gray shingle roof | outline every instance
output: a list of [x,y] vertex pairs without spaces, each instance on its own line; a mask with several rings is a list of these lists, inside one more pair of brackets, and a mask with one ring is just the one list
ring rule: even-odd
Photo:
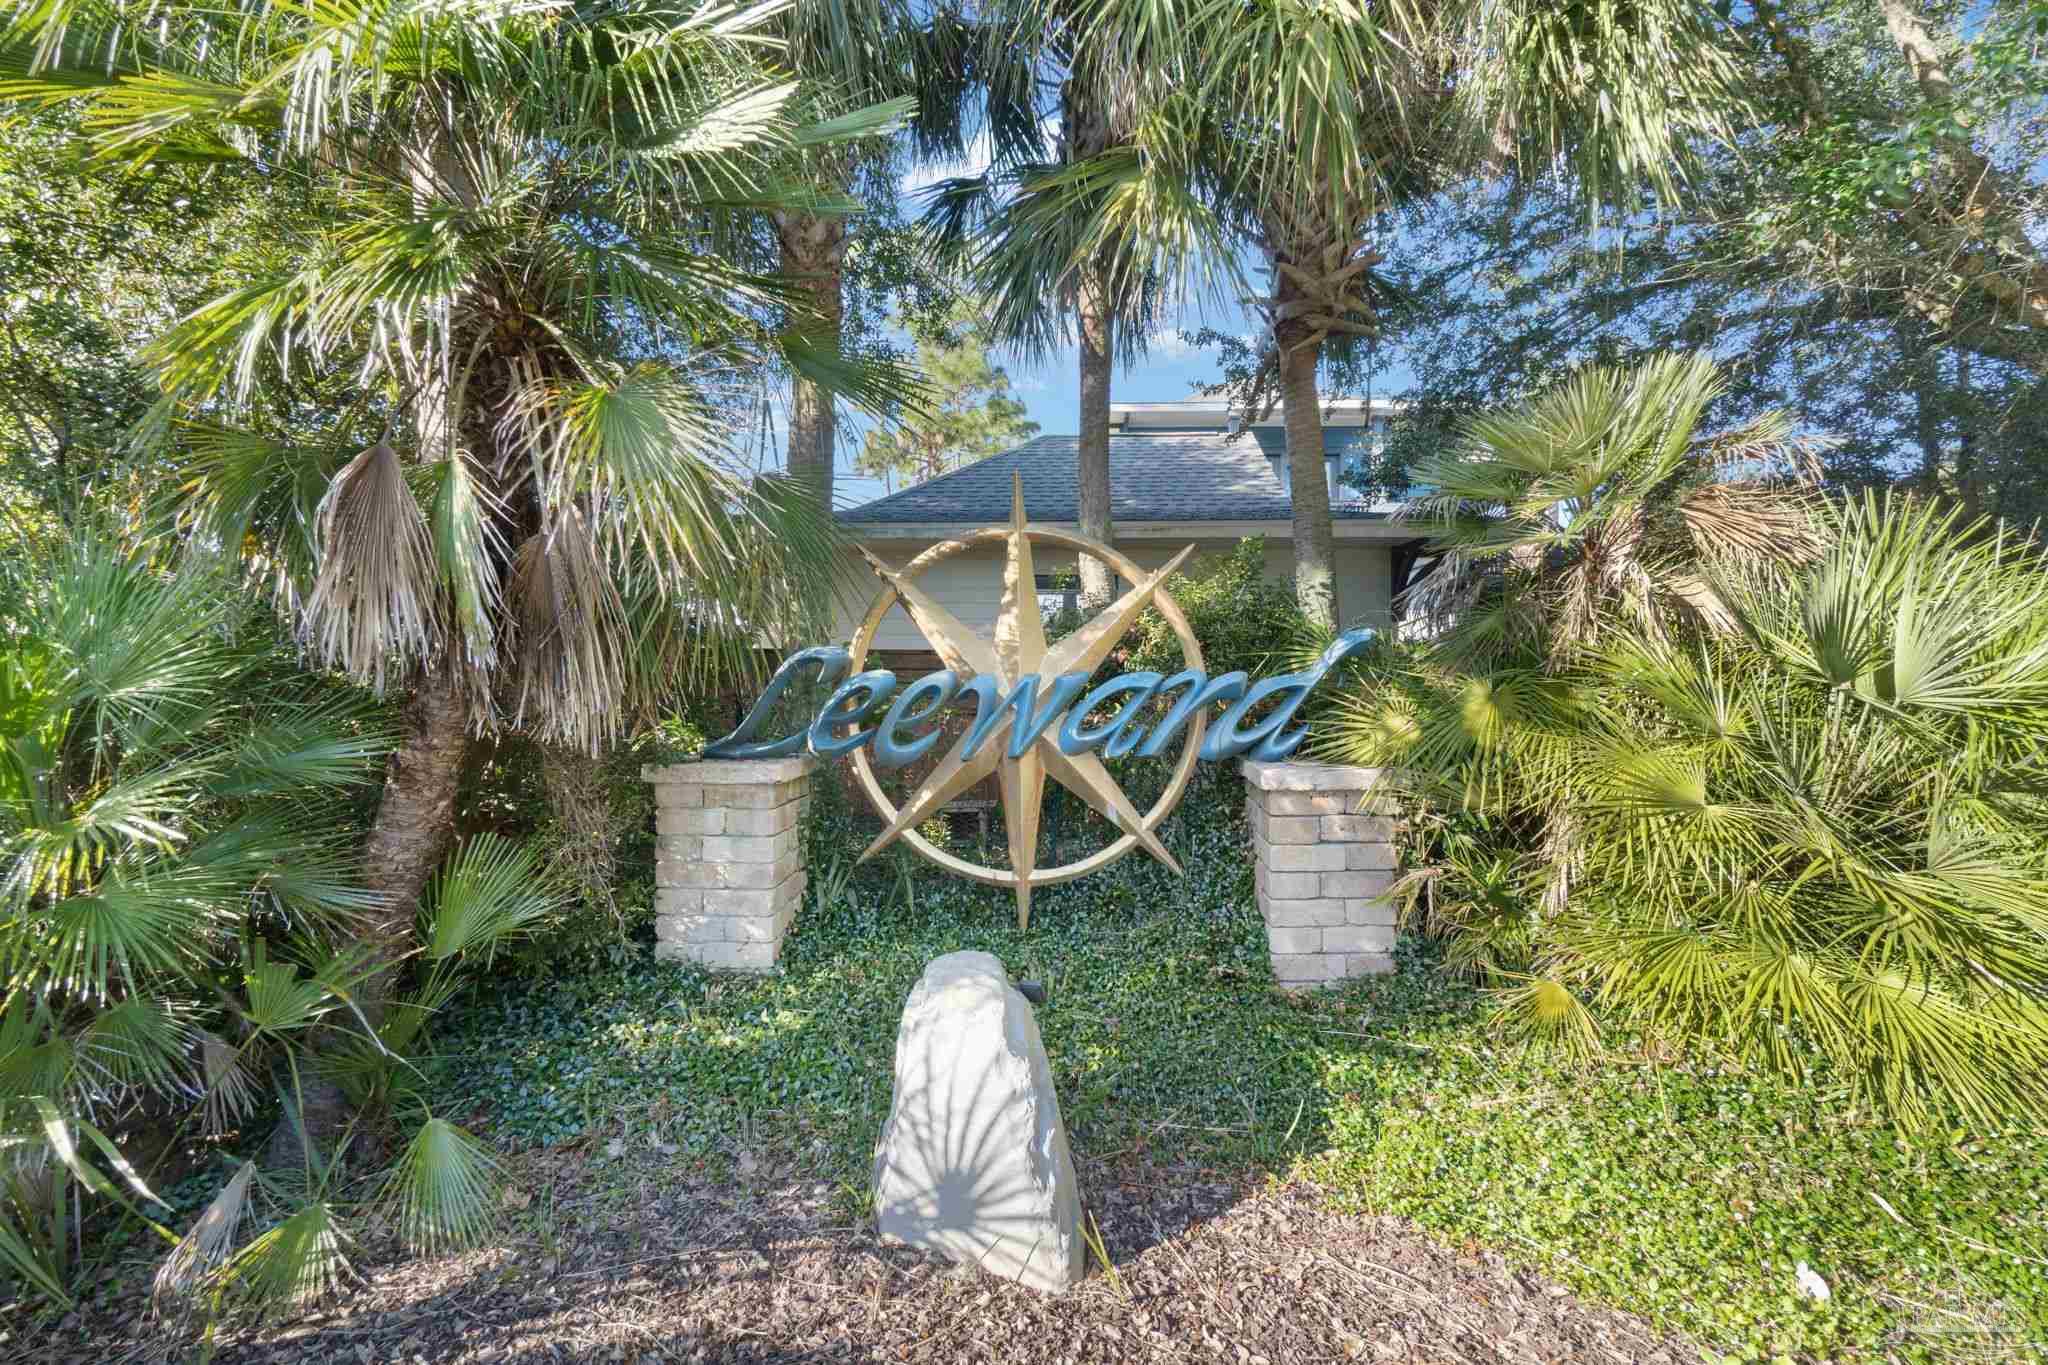
[[[1219,433],[1186,433],[1110,436],[1111,518],[1118,521],[1290,521],[1292,506],[1259,443],[1250,437],[1231,441]],[[1009,516],[1013,471],[1022,474],[1027,509],[1034,522],[1077,522],[1077,436],[1041,436],[1013,449],[888,496],[838,513],[843,524],[957,523],[974,527],[1004,520]],[[1350,520],[1384,519],[1387,512],[1353,500],[1333,507],[1333,517]]]

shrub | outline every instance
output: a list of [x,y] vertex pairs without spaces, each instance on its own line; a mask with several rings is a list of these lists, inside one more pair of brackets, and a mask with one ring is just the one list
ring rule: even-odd
[[1667,1037],[1708,1042],[1795,1077],[1825,1066],[1862,1102],[1917,1124],[1957,1111],[1981,1120],[2048,1102],[2048,813],[2039,794],[2039,757],[2048,738],[2048,580],[2033,549],[1923,503],[1870,498],[1819,513],[1757,486],[1714,483],[1715,447],[1696,442],[1692,426],[1714,387],[1703,365],[1677,361],[1630,375],[1590,375],[1526,413],[1483,423],[1472,448],[1432,472],[1459,516],[1451,573],[1466,575],[1453,628],[1350,700],[1334,749],[1355,760],[1396,764],[1437,840],[1425,913],[1459,960],[1496,983],[1504,1018],[1555,1041],[1590,1044],[1596,1007]]
[[[67,539],[42,559],[16,558],[0,609],[9,649],[0,659],[0,941],[7,982],[0,1004],[0,1271],[64,1302],[88,1233],[105,1227],[84,1208],[163,1206],[121,1152],[132,1131],[216,1140],[258,1115],[279,1075],[286,1121],[303,1131],[309,1079],[331,1080],[355,1109],[348,1132],[401,1119],[406,1159],[371,1189],[421,1246],[472,1234],[488,1204],[479,1193],[485,1162],[469,1137],[425,1111],[409,1053],[431,1013],[453,996],[467,967],[553,910],[553,897],[531,852],[487,837],[457,851],[431,890],[413,985],[372,1022],[353,1003],[364,972],[353,928],[370,899],[358,886],[348,795],[373,783],[386,742],[374,703],[284,667],[267,629],[229,584],[199,565],[169,572],[144,554],[87,533]],[[164,1266],[159,1286],[212,1307],[321,1292],[340,1276],[354,1208],[337,1152],[305,1152],[304,1169],[287,1180],[244,1161]]]
[[621,965],[652,935],[655,838],[652,790],[640,775],[645,765],[687,761],[700,753],[709,736],[725,732],[733,724],[731,697],[699,692],[678,698],[678,711],[641,730],[630,741],[606,746],[597,756],[507,732],[475,743],[458,797],[457,824],[464,837],[488,831],[531,844],[563,894],[558,912],[532,928],[510,955],[508,966],[517,971],[555,970],[568,963]]
[[[1297,604],[1292,585],[1267,575],[1264,538],[1254,537],[1241,540],[1226,553],[1197,560],[1169,581],[1169,589],[1202,647],[1205,671],[1212,677],[1238,669],[1256,675],[1287,664],[1313,640],[1312,652],[1325,644]],[[1119,653],[1120,671],[1150,670],[1171,674],[1185,667],[1177,634],[1159,611],[1147,610]]]
[[[1268,575],[1263,537],[1242,539],[1227,552],[1197,559],[1171,578],[1167,586],[1201,648],[1203,669],[1211,678],[1235,671],[1261,676],[1308,667],[1331,640],[1332,633],[1311,620],[1298,608],[1292,584]],[[1160,611],[1151,608],[1141,613],[1126,639],[1095,673],[1097,683],[1122,673],[1148,671],[1170,676],[1189,666],[1177,632]],[[1156,760],[1109,760],[1109,766],[1134,796],[1149,800],[1163,788],[1171,764]],[[1336,675],[1310,696],[1298,712],[1298,719],[1314,733],[1342,677],[1356,676],[1349,660]],[[1085,610],[1063,611],[1047,621],[1048,636],[1055,639],[1079,627],[1089,616]],[[1170,708],[1165,701],[1148,702],[1146,713],[1156,721]],[[1100,724],[1123,702],[1118,701],[1091,719]]]

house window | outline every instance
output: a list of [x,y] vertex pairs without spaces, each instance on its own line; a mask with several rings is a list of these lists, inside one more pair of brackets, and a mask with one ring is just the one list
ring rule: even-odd
[[[1042,615],[1049,618],[1063,611],[1078,610],[1080,603],[1080,583],[1077,570],[1071,567],[1047,572],[1035,573],[1035,582]],[[1111,601],[1127,590],[1120,576],[1112,575],[1110,581]]]
[[1042,615],[1049,616],[1078,608],[1079,582],[1077,573],[1072,569],[1034,575]]

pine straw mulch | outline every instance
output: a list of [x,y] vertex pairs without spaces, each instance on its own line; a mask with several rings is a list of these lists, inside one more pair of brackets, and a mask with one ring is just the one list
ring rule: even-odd
[[[1222,1362],[1226,1365],[1291,1365],[1295,1362],[1698,1362],[1698,1352],[1619,1311],[1589,1305],[1488,1251],[1447,1247],[1403,1220],[1332,1214],[1306,1185],[1276,1187],[1158,1166],[1083,1166],[1082,1187],[1117,1269],[1052,1298],[877,1241],[867,1227],[850,1225],[843,1194],[743,1156],[737,1180],[682,1179],[648,1153],[549,1152],[517,1159],[514,1201],[529,1200],[490,1249],[429,1260],[361,1254],[359,1285],[327,1308],[284,1324],[222,1332],[212,1358],[226,1365],[374,1365],[381,1362],[969,1362]],[[43,1327],[0,1326],[0,1358],[89,1365],[199,1358],[195,1338],[132,1301],[101,1305]]]

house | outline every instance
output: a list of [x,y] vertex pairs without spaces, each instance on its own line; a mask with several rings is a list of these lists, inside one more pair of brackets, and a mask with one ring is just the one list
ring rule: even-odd
[[[1292,495],[1279,414],[1233,436],[1223,399],[1190,399],[1175,402],[1115,404],[1111,414],[1110,471],[1113,546],[1143,568],[1157,568],[1190,543],[1199,556],[1227,551],[1244,537],[1263,536],[1271,574],[1292,581]],[[1014,474],[1020,476],[1031,521],[1078,531],[1077,436],[1041,436],[1003,453],[837,514],[849,536],[892,567],[901,567],[926,548],[953,536],[1009,519]],[[1336,480],[1343,463],[1380,441],[1393,402],[1335,401],[1325,412],[1325,470],[1333,491],[1337,610],[1340,625],[1388,628],[1396,579],[1414,559],[1416,527],[1394,520],[1397,503],[1368,504]],[[989,545],[945,559],[919,580],[924,589],[970,627],[989,633],[1000,601],[1003,555],[999,547]],[[899,604],[890,610],[874,640],[885,666],[930,658],[929,646]],[[850,550],[835,638],[849,638],[881,584]],[[1043,545],[1035,550],[1035,567],[1047,612],[1058,607],[1073,578],[1074,556]]]

